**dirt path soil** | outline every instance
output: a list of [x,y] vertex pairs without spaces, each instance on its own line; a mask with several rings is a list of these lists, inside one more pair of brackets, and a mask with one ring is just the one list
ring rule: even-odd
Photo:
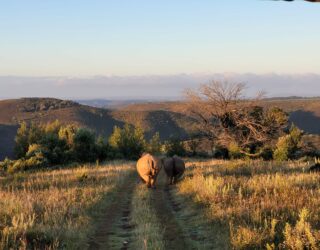
[[115,197],[112,203],[108,206],[107,206],[103,216],[99,218],[97,222],[98,226],[94,235],[89,241],[88,250],[110,249],[120,249],[124,250],[129,248],[130,242],[132,227],[129,223],[129,218],[131,210],[131,201],[132,195],[134,188],[137,183],[136,177],[137,177],[136,173],[132,171],[129,175],[127,179],[121,186],[116,188],[116,192]]
[[[181,249],[185,250],[192,249],[229,249],[222,247],[223,248],[212,247],[212,239],[205,236],[201,231],[197,222],[198,211],[194,211],[190,210],[190,206],[183,199],[179,199],[171,192],[175,192],[176,186],[167,186],[165,173],[161,171],[158,178],[156,190],[145,188],[145,192],[151,192],[151,205],[155,211],[157,217],[162,224],[163,232],[163,238],[165,245],[165,249]],[[99,220],[97,229],[94,235],[89,242],[89,249],[120,249],[125,250],[134,248],[132,243],[134,240],[132,232],[134,228],[130,223],[131,207],[133,193],[138,183],[141,182],[138,176],[134,171],[121,186],[117,188],[116,198],[106,209],[104,215]],[[209,229],[205,232],[215,232]],[[209,241],[210,245],[204,244]]]
[[166,249],[182,249],[186,250],[191,248],[190,244],[187,243],[186,237],[177,220],[176,219],[175,211],[179,211],[179,204],[176,204],[169,196],[169,188],[166,183],[166,179],[163,170],[158,179],[157,189],[153,191],[153,204],[158,216],[159,220],[163,223],[164,233],[164,240],[166,245]]

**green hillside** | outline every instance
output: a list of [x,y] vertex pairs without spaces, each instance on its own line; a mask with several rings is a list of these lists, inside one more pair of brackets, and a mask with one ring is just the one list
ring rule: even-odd
[[98,134],[109,136],[112,132],[114,126],[121,126],[127,123],[139,126],[144,130],[147,138],[150,138],[156,131],[160,132],[161,139],[164,140],[172,136],[186,137],[188,133],[192,131],[192,127],[194,123],[192,119],[180,113],[169,111],[135,111],[109,110],[81,105],[75,102],[49,98],[24,98],[20,99],[16,99],[0,101],[0,160],[7,156],[12,157],[13,153],[14,139],[19,123],[24,121],[28,122],[45,123],[52,121],[59,120],[62,124],[74,123],[80,126],[84,126],[93,130]]

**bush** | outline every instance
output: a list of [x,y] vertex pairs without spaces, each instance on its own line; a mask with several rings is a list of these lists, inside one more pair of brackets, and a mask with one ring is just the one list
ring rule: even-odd
[[153,135],[153,136],[150,140],[148,145],[148,149],[147,151],[152,154],[159,154],[161,152],[161,148],[162,144],[161,146],[160,136],[158,132],[157,133]]
[[74,137],[74,142],[72,150],[73,150],[76,160],[83,162],[95,161],[96,159],[95,140],[95,136],[93,132],[85,128],[79,128]]
[[240,149],[236,143],[231,143],[228,148],[229,156],[232,159],[238,159],[242,157],[243,157],[243,155],[240,151]]
[[7,158],[5,158],[5,160],[1,162],[0,163],[0,172],[4,173],[7,172],[7,168],[8,169],[10,165],[12,165],[14,161],[11,160]]
[[16,160],[17,161],[12,161],[10,165],[8,166],[7,171],[9,173],[14,173],[20,171],[30,170],[35,169],[39,169],[44,167],[48,164],[47,160],[43,155],[42,153],[36,153],[35,155],[27,159],[23,158]]
[[165,151],[167,156],[171,157],[175,155],[181,156],[185,156],[186,155],[186,151],[184,147],[183,142],[181,141],[177,138],[171,138],[170,140],[165,143]]
[[49,133],[44,136],[41,141],[41,150],[50,163],[55,164],[60,164],[64,163],[68,161],[66,152],[68,152],[68,149],[65,141],[64,140],[60,140],[57,134],[53,134]]
[[24,157],[28,149],[29,144],[28,139],[28,130],[27,125],[24,121],[22,124],[21,122],[19,129],[17,130],[17,134],[15,138],[15,149],[14,147],[16,157],[19,158]]
[[112,134],[109,139],[109,143],[113,151],[116,158],[137,159],[140,157],[146,148],[146,143],[144,137],[143,131],[139,128],[135,128],[127,124],[122,128],[115,126]]
[[58,135],[60,140],[64,140],[68,146],[69,147],[71,148],[74,142],[74,137],[78,129],[79,128],[72,124],[70,124],[66,126],[61,126],[59,130]]
[[113,158],[113,155],[111,153],[111,149],[108,143],[105,142],[102,136],[99,136],[97,140],[96,145],[95,152],[96,150],[96,156],[99,161],[102,161],[108,159],[108,158],[111,159]]
[[276,145],[276,149],[274,152],[273,156],[275,160],[281,161],[285,161],[291,159],[296,158],[296,154],[298,151],[301,141],[303,133],[303,132],[296,127],[292,126],[288,135],[283,136],[279,138],[277,143]]

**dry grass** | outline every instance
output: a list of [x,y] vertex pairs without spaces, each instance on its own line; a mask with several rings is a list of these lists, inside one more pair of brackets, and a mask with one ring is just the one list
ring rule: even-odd
[[178,186],[177,191],[178,195],[191,197],[198,203],[202,204],[200,213],[205,213],[210,223],[224,224],[229,228],[229,232],[225,232],[225,240],[230,242],[234,249],[318,249],[320,245],[320,225],[319,221],[320,211],[320,174],[307,172],[306,163],[290,162],[281,164],[273,162],[251,161],[190,161],[187,165],[186,178]]
[[149,249],[156,250],[160,250],[165,249],[165,243],[163,237],[163,227],[160,221],[158,220],[156,212],[152,205],[152,190],[146,189],[145,184],[139,184],[136,188],[133,195],[132,202],[132,208],[131,223],[135,226],[133,231],[134,241],[134,249],[141,249],[145,250]]
[[130,164],[115,162],[107,165],[99,166],[83,166],[79,168],[49,171],[34,173],[21,173],[0,179],[0,249],[7,249],[11,248],[16,249],[55,249],[59,248],[74,249],[84,249],[89,236],[93,233],[94,222],[93,218],[101,213],[111,199],[113,194],[113,190],[124,181],[127,175],[131,172],[132,168]]

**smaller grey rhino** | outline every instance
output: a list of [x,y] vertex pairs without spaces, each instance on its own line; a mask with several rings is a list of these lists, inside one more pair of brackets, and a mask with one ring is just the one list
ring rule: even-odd
[[163,160],[148,153],[146,153],[142,155],[142,157],[138,160],[137,165],[137,171],[141,178],[147,185],[148,188],[155,188],[156,180],[159,173],[163,165]]
[[185,164],[183,160],[177,156],[175,154],[175,156],[164,159],[164,169],[168,179],[168,183],[171,184],[172,184],[176,183],[183,174],[185,170]]

